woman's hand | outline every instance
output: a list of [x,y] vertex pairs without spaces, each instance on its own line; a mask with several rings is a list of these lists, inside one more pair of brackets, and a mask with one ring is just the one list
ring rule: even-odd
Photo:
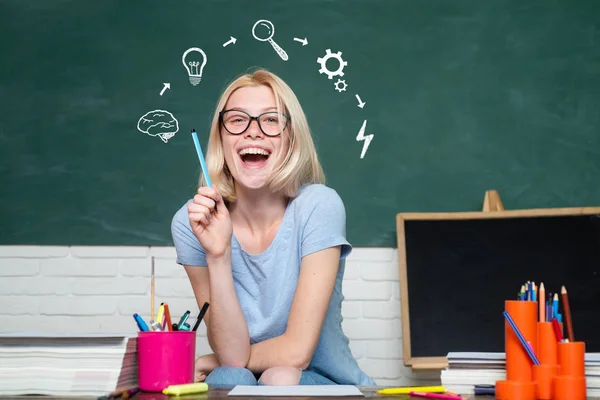
[[218,360],[214,354],[206,354],[208,355],[201,356],[196,359],[195,366],[195,382],[203,382],[210,373],[219,366]]
[[231,242],[231,238],[233,231],[231,220],[229,214],[222,197],[215,188],[209,187],[200,187],[192,202],[188,204],[188,215],[191,227],[193,232],[206,252],[207,258],[219,259],[227,254],[230,250]]

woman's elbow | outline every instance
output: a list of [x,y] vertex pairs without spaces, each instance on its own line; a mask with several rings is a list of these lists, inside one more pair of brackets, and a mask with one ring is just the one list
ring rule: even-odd
[[248,363],[248,358],[244,359],[243,357],[218,357],[220,366],[225,366],[243,368],[247,367]]
[[292,352],[289,356],[289,360],[287,364],[293,367],[298,369],[303,370],[307,369],[312,359],[313,351],[298,351]]
[[221,353],[221,354],[217,353],[217,357],[219,361],[220,366],[224,366],[244,368],[248,366],[250,356],[250,352],[241,351],[236,353],[225,354]]
[[220,365],[225,366],[241,368],[245,368],[247,366],[248,362],[240,359],[231,359],[233,360],[227,360],[225,361]]

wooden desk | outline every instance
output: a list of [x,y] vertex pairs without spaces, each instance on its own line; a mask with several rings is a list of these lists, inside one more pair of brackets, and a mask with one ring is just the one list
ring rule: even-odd
[[[226,394],[232,389],[221,389],[211,388],[207,393],[203,394],[178,397],[171,397],[158,393],[139,393],[129,399],[134,400],[165,400],[169,399],[176,400],[182,399],[189,400],[262,400],[268,399],[283,400],[308,400],[312,397],[258,397],[242,396],[230,397]],[[376,394],[376,390],[384,387],[359,387],[365,396],[365,398],[371,398],[383,400],[416,400],[418,398],[407,395],[389,396],[381,396]],[[61,397],[39,396],[0,396],[0,400],[65,400],[84,399],[80,397]],[[329,397],[318,397],[322,400],[355,400],[361,397]],[[468,400],[493,400],[494,396],[469,396]],[[587,400],[600,400],[598,397],[588,397]],[[88,400],[97,400],[93,397]]]
[[[239,396],[231,397],[226,395],[231,389],[209,389],[208,394],[203,396],[186,397],[186,400],[191,399],[216,400],[263,400],[267,399],[284,400],[309,400],[316,397],[261,397]],[[380,387],[359,387],[359,388],[366,398],[369,398],[385,400],[415,400],[421,398],[411,397],[407,395],[387,396],[377,395],[376,391]],[[165,396],[158,394],[159,395],[154,395],[146,393],[142,393],[132,397],[132,400],[165,400]],[[350,396],[342,396],[338,397],[329,396],[325,397],[318,397],[318,399],[325,400],[354,400],[359,399],[362,397]],[[468,400],[493,400],[494,396],[470,396]]]
[[[200,399],[205,400],[262,400],[269,399],[282,400],[299,400],[297,399],[308,400],[313,397],[260,397],[240,396],[230,397],[226,394],[232,389],[209,389],[208,393],[203,395],[182,397],[181,399],[190,400]],[[365,398],[370,398],[384,400],[416,400],[421,398],[413,397],[407,395],[387,396],[377,395],[376,390],[384,387],[359,387]],[[164,400],[169,397],[161,394],[139,393],[130,399],[135,400]],[[355,396],[329,397],[318,397],[322,400],[355,400],[361,398]],[[487,395],[485,396],[468,396],[468,400],[492,400],[496,397]],[[595,398],[588,397],[588,400],[600,400],[600,398],[594,397]],[[177,400],[177,397],[170,397],[174,400]],[[44,400],[39,398],[36,400]]]

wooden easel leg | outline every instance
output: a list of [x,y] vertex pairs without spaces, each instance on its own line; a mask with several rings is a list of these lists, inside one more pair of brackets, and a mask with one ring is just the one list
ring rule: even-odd
[[483,206],[483,212],[499,211],[503,211],[504,209],[502,202],[498,193],[496,190],[487,190],[485,194]]

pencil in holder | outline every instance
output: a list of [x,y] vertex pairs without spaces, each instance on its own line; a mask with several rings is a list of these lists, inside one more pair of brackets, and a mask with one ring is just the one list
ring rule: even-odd
[[[506,380],[496,382],[496,398],[503,400],[536,400],[536,384],[533,378],[533,362],[518,336],[510,325],[508,321],[505,321],[505,344],[506,366]],[[535,354],[538,348],[537,317],[538,303],[533,301],[506,300],[505,303],[505,309],[508,313]]]
[[558,360],[560,367],[559,375],[554,378],[554,400],[586,400],[585,356],[585,342],[562,342],[558,344]]

